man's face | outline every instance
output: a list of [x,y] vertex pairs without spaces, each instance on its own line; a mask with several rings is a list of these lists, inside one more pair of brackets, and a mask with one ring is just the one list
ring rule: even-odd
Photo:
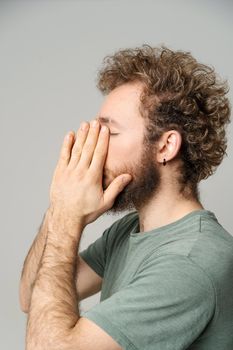
[[[103,180],[103,189],[105,190],[112,181],[119,175],[124,173],[128,173],[132,175],[132,179],[117,196],[113,206],[107,212],[112,214],[128,210],[134,209],[138,210],[144,206],[152,197],[158,189],[160,182],[160,175],[156,161],[151,148],[146,148],[143,144],[144,122],[139,112],[140,94],[142,90],[142,83],[127,83],[116,88],[108,94],[100,109],[97,117],[102,125],[104,124],[108,125],[110,131],[108,151],[104,167]],[[108,118],[109,122],[104,121],[102,118]],[[118,122],[115,125],[114,121]]]

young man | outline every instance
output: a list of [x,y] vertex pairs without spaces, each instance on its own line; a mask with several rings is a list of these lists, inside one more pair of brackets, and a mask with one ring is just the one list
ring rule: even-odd
[[[233,278],[233,238],[221,225],[213,212],[204,208],[199,198],[198,183],[212,174],[225,155],[226,145],[225,129],[230,120],[230,107],[226,94],[228,90],[227,84],[217,79],[213,69],[196,61],[190,53],[171,50],[165,47],[153,48],[144,44],[141,48],[122,50],[107,58],[98,78],[98,87],[106,96],[96,119],[97,125],[86,123],[86,128],[78,130],[77,135],[64,142],[51,186],[50,195],[51,202],[42,239],[36,241],[38,250],[36,259],[31,250],[31,261],[41,262],[38,271],[34,266],[34,274],[29,274],[29,257],[24,267],[27,272],[22,273],[21,304],[26,299],[29,306],[26,343],[28,349],[95,349],[108,350],[127,349],[140,350],[161,349],[230,350],[233,346]],[[107,228],[100,237],[76,257],[83,229],[104,213],[119,213],[125,210],[131,211]],[[101,290],[100,303],[81,315],[77,305],[80,300]],[[30,278],[33,285],[27,297],[23,291]],[[122,184],[122,173],[128,179]],[[107,124],[107,132],[102,131]]]

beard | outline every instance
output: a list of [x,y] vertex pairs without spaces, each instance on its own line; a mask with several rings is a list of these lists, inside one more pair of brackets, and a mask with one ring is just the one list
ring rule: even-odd
[[[108,214],[115,214],[136,209],[138,211],[148,203],[157,192],[159,188],[161,180],[161,176],[158,167],[155,162],[155,157],[153,157],[153,152],[149,146],[144,146],[141,155],[141,157],[137,163],[133,165],[126,165],[121,169],[114,172],[114,178],[124,173],[128,173],[132,175],[132,179],[131,180],[116,197],[113,206],[104,213]],[[104,190],[108,187],[107,182],[108,178],[103,175],[103,188]]]

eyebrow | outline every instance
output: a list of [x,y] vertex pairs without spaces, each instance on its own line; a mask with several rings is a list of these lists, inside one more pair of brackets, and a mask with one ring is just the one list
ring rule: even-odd
[[100,122],[107,124],[112,124],[121,127],[121,124],[115,120],[109,117],[106,117],[100,116],[96,118],[98,119],[97,120]]

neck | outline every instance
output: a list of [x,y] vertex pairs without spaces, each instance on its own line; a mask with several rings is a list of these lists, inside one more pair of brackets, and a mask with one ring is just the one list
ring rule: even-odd
[[141,207],[138,211],[140,227],[140,232],[144,232],[164,226],[169,224],[175,221],[180,219],[193,211],[198,210],[205,209],[200,202],[194,198],[186,199],[172,189],[166,186],[166,190],[162,189],[142,208]]

